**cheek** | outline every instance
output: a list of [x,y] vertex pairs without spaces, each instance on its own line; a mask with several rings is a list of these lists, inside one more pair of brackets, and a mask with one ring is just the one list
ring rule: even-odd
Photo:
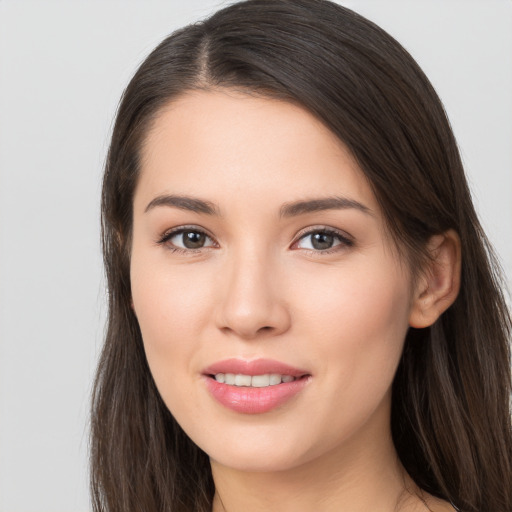
[[188,408],[187,403],[189,399],[185,390],[189,390],[186,379],[189,377],[194,355],[197,350],[198,304],[192,292],[193,287],[188,287],[178,275],[172,275],[154,266],[145,268],[134,265],[132,273],[132,290],[134,306],[141,331],[147,362],[155,384],[164,402],[175,417],[183,417],[183,411],[188,411],[186,415],[192,423],[200,422],[199,412]]
[[324,268],[314,271],[301,271],[301,279],[290,279],[291,294],[299,310],[296,318],[315,321],[320,332],[338,329],[343,338],[349,337],[355,342],[359,339],[364,340],[370,331],[380,331],[384,334],[388,330],[407,325],[410,306],[410,285],[408,276],[402,274],[397,264],[388,258],[374,258],[370,261],[365,260],[350,262],[345,266]]
[[407,288],[400,278],[388,276],[366,270],[360,273],[354,272],[340,283],[338,291],[327,295],[323,307],[327,314],[334,318],[339,319],[336,323],[345,335],[357,344],[378,339],[396,339],[397,330],[402,332],[407,323],[409,304]]
[[[390,389],[401,355],[408,324],[409,298],[409,283],[407,278],[394,271],[391,264],[387,272],[375,264],[360,268],[355,266],[346,271],[337,271],[327,275],[317,275],[303,282],[304,286],[294,292],[301,309],[300,323],[296,326],[304,343],[304,347],[315,367],[318,386],[322,391],[322,400],[315,400],[309,426],[311,432],[324,431],[319,449],[330,450],[341,441],[347,440],[361,430],[363,425],[377,425],[374,435],[386,430],[389,419]],[[369,418],[378,418],[375,423]]]
[[309,278],[302,290],[295,290],[295,296],[301,300],[301,313],[297,316],[303,320],[299,329],[307,332],[316,357],[315,363],[322,369],[321,373],[329,377],[333,389],[339,389],[340,384],[355,391],[345,396],[355,396],[364,391],[382,395],[390,385],[400,358],[408,325],[410,305],[409,280],[391,263],[373,262],[373,264],[352,266],[347,269]]
[[143,254],[134,253],[132,257],[131,276],[132,297],[135,311],[141,331],[147,360],[159,390],[172,389],[171,383],[172,377],[176,377],[181,373],[185,374],[189,369],[200,338],[200,333],[204,326],[204,321],[208,316],[207,312],[208,306],[205,296],[208,292],[198,279],[179,269],[170,269],[168,264],[155,258],[145,258]]

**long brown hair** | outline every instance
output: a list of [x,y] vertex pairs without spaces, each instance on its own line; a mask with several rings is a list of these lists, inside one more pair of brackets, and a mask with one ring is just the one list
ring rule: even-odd
[[430,329],[410,329],[393,386],[391,423],[395,446],[403,466],[421,488],[448,501],[464,512],[510,512],[512,508],[512,435],[510,405],[510,318],[500,288],[499,267],[475,214],[454,136],[438,96],[412,57],[386,32],[350,10],[325,0],[250,0],[229,6],[202,22],[185,27],[164,40],[145,60],[124,92],[117,115],[105,169],[102,198],[102,231],[109,306],[107,332],[93,391],[91,449],[91,487],[95,512],[210,511],[214,490],[208,457],[186,436],[160,398],[147,365],[139,326],[132,310],[129,272],[133,197],[139,171],[139,155],[147,130],[162,106],[190,89],[234,88],[298,103],[318,117],[352,152],[370,183],[385,215],[389,230],[413,269],[420,269],[428,238],[452,228],[459,234],[462,246],[461,292],[455,302]]

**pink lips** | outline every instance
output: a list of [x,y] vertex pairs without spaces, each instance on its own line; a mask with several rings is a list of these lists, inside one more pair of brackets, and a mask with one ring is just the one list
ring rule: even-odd
[[[308,372],[273,360],[263,359],[248,361],[237,359],[228,359],[211,365],[203,371],[207,388],[213,397],[222,405],[236,412],[248,414],[258,414],[267,412],[285,403],[303,389],[310,379]],[[253,376],[257,375],[274,374],[289,375],[295,377],[295,381],[260,388],[236,386],[218,382],[214,379],[214,375],[221,373],[243,374]]]

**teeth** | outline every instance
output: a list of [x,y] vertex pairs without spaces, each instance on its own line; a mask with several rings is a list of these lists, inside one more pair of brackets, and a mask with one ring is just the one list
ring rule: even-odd
[[215,379],[217,382],[242,387],[242,386],[249,387],[265,387],[294,381],[296,378],[290,375],[270,374],[259,375],[253,376],[241,374],[223,373],[219,373],[215,375]]
[[238,386],[251,386],[251,382],[252,378],[248,375],[238,374],[235,377],[235,385]]
[[265,387],[270,385],[270,374],[266,374],[264,375],[253,376],[251,380],[251,384],[249,384],[253,387]]
[[270,374],[269,383],[271,385],[281,384],[281,375],[277,374]]

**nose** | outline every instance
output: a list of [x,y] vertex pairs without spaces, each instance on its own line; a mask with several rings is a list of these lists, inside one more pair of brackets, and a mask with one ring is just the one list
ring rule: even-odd
[[218,306],[217,320],[218,326],[223,332],[234,334],[243,339],[250,340],[263,337],[274,336],[284,333],[289,329],[291,320],[289,306],[285,299],[286,294],[279,271],[279,263],[260,252],[246,251],[251,253],[234,256],[227,261],[225,270],[220,277],[223,283]]

